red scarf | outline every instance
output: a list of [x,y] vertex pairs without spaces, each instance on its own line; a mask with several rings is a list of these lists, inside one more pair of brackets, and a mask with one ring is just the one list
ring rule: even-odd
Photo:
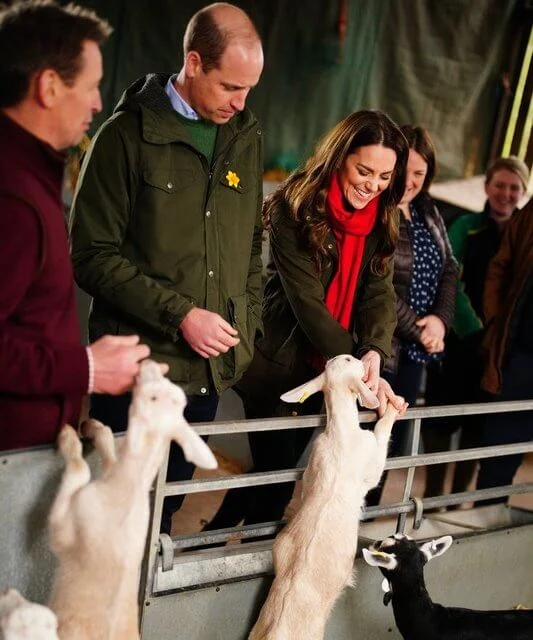
[[345,329],[349,329],[351,321],[356,287],[362,262],[366,238],[375,225],[378,211],[379,197],[373,198],[363,209],[349,210],[345,208],[343,197],[338,180],[338,176],[334,173],[329,188],[326,203],[326,208],[336,241],[338,253],[338,269],[327,290],[325,298],[326,305],[331,314]]

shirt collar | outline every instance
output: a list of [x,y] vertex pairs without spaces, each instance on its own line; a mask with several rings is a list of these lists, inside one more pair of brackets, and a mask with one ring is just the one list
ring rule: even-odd
[[165,91],[169,99],[174,110],[184,117],[191,120],[199,120],[200,118],[196,112],[181,96],[174,86],[174,80],[178,76],[174,75],[169,78],[165,87]]

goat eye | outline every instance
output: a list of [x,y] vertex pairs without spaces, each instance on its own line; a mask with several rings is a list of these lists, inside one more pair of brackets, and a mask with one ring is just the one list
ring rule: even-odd
[[153,395],[155,396],[153,396],[150,398],[152,402],[156,401],[157,400],[157,396]]

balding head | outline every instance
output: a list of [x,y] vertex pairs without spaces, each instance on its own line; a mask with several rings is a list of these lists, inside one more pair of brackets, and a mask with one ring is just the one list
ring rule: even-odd
[[252,21],[242,9],[228,3],[214,3],[200,10],[192,17],[187,26],[184,37],[183,45],[185,59],[190,51],[197,51],[201,58],[204,73],[219,67],[221,58],[230,44],[236,44],[246,49],[257,48],[261,46],[260,37]]
[[196,112],[201,118],[219,125],[225,124],[235,115],[244,110],[248,93],[258,83],[263,67],[263,53],[260,38],[255,27],[246,13],[239,8],[227,3],[216,3],[206,7],[194,15],[188,24],[184,38],[184,64],[175,81],[175,86],[181,96]]

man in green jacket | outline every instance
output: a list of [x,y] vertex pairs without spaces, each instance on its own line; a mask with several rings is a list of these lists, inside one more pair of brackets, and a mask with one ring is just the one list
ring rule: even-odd
[[[190,401],[185,415],[190,422],[207,421],[215,418],[219,394],[239,380],[251,361],[256,331],[261,332],[262,140],[257,120],[244,105],[249,91],[257,84],[264,64],[260,36],[244,11],[230,4],[216,2],[193,15],[184,34],[184,64],[179,74],[150,74],[127,88],[112,116],[97,133],[86,156],[74,198],[71,223],[72,255],[76,281],[93,299],[88,329],[92,340],[106,333],[121,335],[138,334],[151,347],[152,357],[169,364],[169,377],[183,387]],[[90,414],[118,431],[126,428],[129,395],[113,399],[93,395]],[[176,446],[171,451],[167,480],[173,481],[191,478],[193,469]],[[165,500],[162,531],[170,533],[172,513],[181,506],[182,496]]]

